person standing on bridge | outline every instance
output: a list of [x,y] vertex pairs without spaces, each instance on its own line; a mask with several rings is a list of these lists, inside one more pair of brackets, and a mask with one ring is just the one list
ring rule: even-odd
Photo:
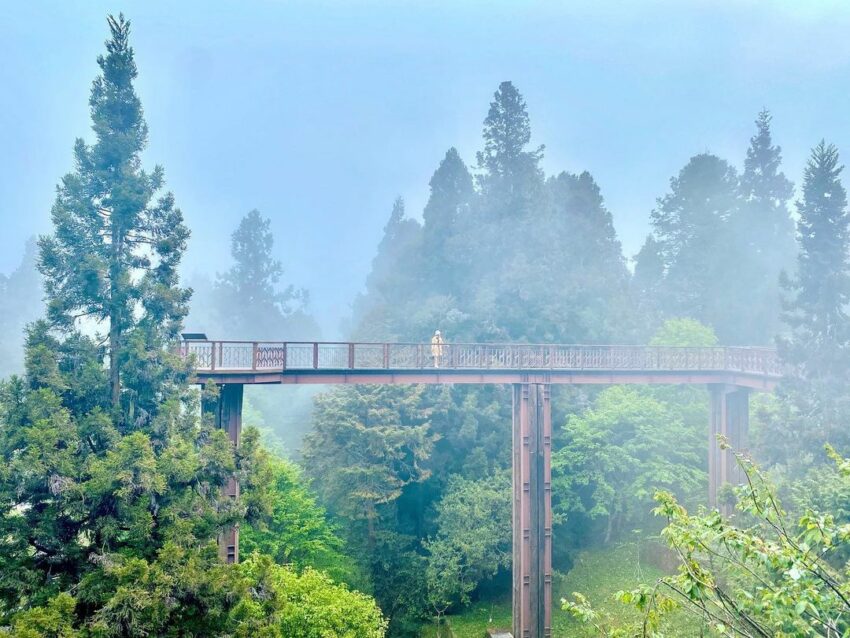
[[436,330],[431,340],[431,353],[434,363],[435,368],[439,367],[443,354],[443,348],[444,342],[440,330]]

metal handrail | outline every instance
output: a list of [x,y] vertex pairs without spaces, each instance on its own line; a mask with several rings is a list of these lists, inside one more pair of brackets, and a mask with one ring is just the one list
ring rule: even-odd
[[432,344],[411,342],[389,343],[383,342],[249,341],[187,340],[180,342],[179,352],[184,358],[193,357],[193,364],[198,371],[357,370],[387,369],[416,370],[432,368],[436,362],[443,369],[472,370],[478,369],[539,370],[730,371],[776,377],[782,376],[782,365],[774,349],[756,346],[714,346],[708,347],[678,346],[494,343],[442,343],[442,356],[435,362],[431,352]]

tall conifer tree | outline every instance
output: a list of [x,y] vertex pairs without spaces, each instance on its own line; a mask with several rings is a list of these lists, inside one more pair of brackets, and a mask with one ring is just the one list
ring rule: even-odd
[[661,304],[667,316],[682,316],[694,318],[715,327],[722,341],[727,342],[734,333],[735,323],[729,323],[729,286],[735,279],[736,260],[730,222],[738,209],[738,177],[735,169],[719,157],[709,154],[701,154],[693,157],[671,182],[670,192],[658,201],[656,209],[652,211],[652,222],[654,233],[664,264],[664,280],[661,287]]
[[757,132],[751,139],[740,181],[741,206],[732,228],[739,253],[737,276],[730,289],[730,300],[735,308],[738,338],[747,344],[771,343],[780,329],[780,295],[779,278],[781,271],[792,269],[796,250],[793,224],[788,207],[794,186],[781,171],[781,148],[773,144],[770,126],[772,117],[768,111],[762,110],[756,119]]
[[305,308],[308,301],[307,291],[291,285],[281,288],[280,283],[283,273],[282,263],[273,256],[274,238],[270,228],[270,220],[262,217],[259,211],[253,209],[241,221],[231,237],[231,255],[235,263],[228,271],[218,276],[214,289],[215,305],[219,326],[242,338],[299,340],[318,338],[318,327],[313,318],[306,313]]
[[76,169],[62,179],[52,213],[54,234],[41,239],[41,267],[49,300],[49,317],[55,325],[70,329],[79,318],[86,318],[107,329],[110,388],[113,409],[120,405],[122,372],[140,348],[157,348],[176,336],[185,313],[190,292],[177,287],[177,268],[189,234],[171,193],[162,193],[164,170],[157,165],[150,173],[142,169],[140,155],[146,145],[148,132],[141,105],[133,86],[137,71],[129,38],[130,23],[122,17],[109,17],[110,39],[106,42],[107,54],[98,58],[101,75],[94,81],[89,102],[96,142],[91,146],[78,138],[74,150]]
[[[136,74],[127,21],[110,17],[106,56],[97,59],[103,73],[95,80],[90,101],[96,141],[91,147],[79,139],[75,146],[76,170],[63,178],[52,213],[55,233],[40,240],[49,321],[36,321],[27,332],[25,377],[0,386],[0,616],[0,626],[17,613],[62,600],[71,625],[107,635],[164,635],[165,629],[196,635],[214,635],[205,623],[205,604],[191,594],[191,570],[216,568],[215,537],[222,528],[264,512],[262,460],[255,437],[247,428],[238,454],[224,432],[195,417],[196,397],[187,387],[188,365],[170,352],[190,293],[178,286],[177,269],[188,234],[170,193],[156,197],[163,183],[162,168],[145,173],[138,158],[148,134],[132,84]],[[167,575],[167,605],[140,573]],[[221,488],[239,471],[243,490],[236,499],[226,498]],[[108,334],[91,336],[91,325],[100,331],[105,323]]]
[[850,297],[850,219],[847,208],[847,195],[840,178],[843,169],[836,147],[821,141],[812,151],[804,172],[802,196],[797,203],[798,214],[797,233],[799,248],[795,275],[782,277],[785,293],[783,318],[788,330],[778,341],[780,355],[790,366],[781,390],[788,397],[789,414],[783,421],[768,420],[763,437],[768,454],[779,461],[793,465],[810,458],[807,454],[820,455],[825,441],[845,453],[850,449],[850,436],[846,430],[850,414],[850,326],[846,308]]
[[847,195],[840,178],[843,169],[836,146],[821,141],[813,150],[804,173],[802,198],[798,203],[798,235],[800,247],[796,276],[786,281],[789,297],[784,318],[791,330],[789,338],[783,341],[783,356],[798,367],[802,375],[808,378],[845,377],[850,359],[850,321],[847,314],[847,305],[850,300],[850,222],[847,209]]
[[458,278],[459,273],[451,269],[458,261],[452,239],[456,235],[460,218],[467,213],[474,193],[472,178],[456,149],[452,147],[448,151],[430,180],[430,196],[423,213],[423,243],[422,248],[425,273],[430,288],[435,292],[447,293],[454,292],[454,283]]
[[527,212],[542,182],[542,172],[538,166],[545,147],[541,146],[534,150],[526,150],[531,138],[531,128],[525,100],[510,81],[501,83],[495,94],[484,122],[483,136],[485,149],[477,154],[479,168],[482,172],[479,176],[479,183],[486,198],[489,212],[497,217],[506,216],[516,218]]

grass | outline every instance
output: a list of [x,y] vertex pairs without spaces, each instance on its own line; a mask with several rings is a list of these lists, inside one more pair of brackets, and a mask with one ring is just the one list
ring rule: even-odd
[[[625,544],[616,547],[590,550],[579,553],[571,570],[566,574],[556,579],[553,600],[553,638],[597,638],[593,628],[582,624],[561,609],[561,598],[571,598],[571,592],[579,592],[585,595],[596,610],[625,621],[639,619],[639,612],[612,599],[617,591],[633,588],[641,583],[652,583],[664,574],[658,567],[642,563],[639,559],[637,544]],[[488,627],[509,628],[511,624],[511,606],[510,597],[501,600],[474,603],[461,613],[448,618],[452,638],[483,638],[485,631]],[[678,614],[670,620],[679,627],[679,631],[671,631],[670,635],[698,635],[694,627],[688,627],[687,619]],[[423,638],[436,638],[435,627],[426,625],[423,629]]]

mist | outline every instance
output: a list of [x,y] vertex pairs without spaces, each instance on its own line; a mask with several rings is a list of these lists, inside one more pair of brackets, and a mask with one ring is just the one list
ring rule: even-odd
[[94,3],[11,4],[1,25],[0,139],[10,151],[0,174],[0,456],[0,633],[31,636],[136,635],[409,638],[680,636],[846,635],[848,625],[850,443],[850,222],[843,159],[849,151],[850,8],[835,2],[403,3]]
[[[588,170],[600,184],[627,258],[637,254],[648,231],[649,213],[669,180],[692,155],[707,150],[739,165],[757,112],[768,107],[774,115],[774,134],[783,148],[786,171],[797,182],[812,142],[828,135],[840,148],[850,142],[841,96],[846,93],[849,53],[842,43],[849,13],[836,3],[747,3],[716,6],[699,3],[594,3],[592,7],[555,3],[430,6],[349,5],[338,3],[263,3],[249,15],[190,2],[175,7],[155,2],[133,9],[140,66],[162,70],[138,78],[152,135],[146,157],[167,167],[170,187],[181,194],[180,204],[193,231],[183,269],[187,275],[220,271],[227,254],[230,234],[247,211],[255,207],[272,219],[277,248],[292,281],[310,291],[313,308],[326,338],[341,336],[339,326],[362,287],[394,197],[404,196],[410,216],[419,218],[428,196],[427,181],[447,149],[454,145],[467,163],[474,164],[483,116],[493,91],[503,79],[513,80],[528,101],[535,144],[547,144],[543,167],[550,174]],[[88,130],[87,94],[100,47],[103,14],[123,7],[97,2],[18,4],[14,20],[3,21],[3,82],[8,88],[2,119],[5,145],[22,151],[0,174],[9,222],[4,230],[9,245],[0,256],[0,272],[10,272],[20,261],[27,237],[46,231],[55,178],[68,168],[72,138]]]

